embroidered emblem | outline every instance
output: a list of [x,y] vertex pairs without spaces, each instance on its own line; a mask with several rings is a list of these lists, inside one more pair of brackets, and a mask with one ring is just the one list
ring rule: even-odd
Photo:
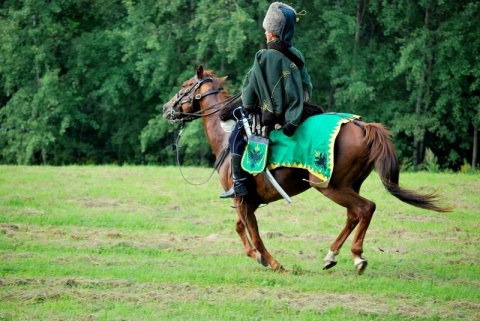
[[314,164],[319,168],[323,170],[326,170],[327,168],[327,155],[321,152],[317,151],[315,153],[315,157]]
[[268,105],[265,101],[262,108],[264,110],[268,110]]
[[249,154],[249,156],[250,164],[252,168],[257,166],[257,165],[262,159],[262,153],[259,147],[260,146],[256,146],[252,149],[248,150]]

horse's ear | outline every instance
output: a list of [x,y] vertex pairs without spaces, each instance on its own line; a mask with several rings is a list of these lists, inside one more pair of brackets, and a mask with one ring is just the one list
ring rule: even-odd
[[229,76],[227,76],[219,78],[220,83],[222,83],[226,81],[228,77]]
[[200,65],[197,70],[196,75],[197,79],[202,79],[203,77],[204,69],[202,65]]

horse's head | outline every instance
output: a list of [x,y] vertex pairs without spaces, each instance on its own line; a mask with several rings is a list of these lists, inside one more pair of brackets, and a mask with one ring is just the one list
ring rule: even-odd
[[202,110],[207,106],[202,106],[201,101],[204,97],[218,93],[223,90],[221,83],[227,78],[217,78],[213,73],[204,71],[203,66],[199,66],[196,72],[196,75],[183,83],[181,88],[163,107],[163,116],[172,122],[189,121],[202,117],[203,113]]

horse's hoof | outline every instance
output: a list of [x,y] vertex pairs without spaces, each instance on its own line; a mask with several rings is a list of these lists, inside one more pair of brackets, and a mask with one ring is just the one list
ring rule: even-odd
[[273,269],[276,273],[277,272],[283,274],[289,274],[292,272],[289,270],[285,269],[282,265],[278,265],[278,267]]
[[358,275],[362,275],[367,267],[368,263],[367,260],[366,260],[362,258],[357,258],[354,260],[354,264],[357,270]]
[[337,261],[328,261],[324,260],[324,263],[323,270],[327,270],[334,267],[337,263]]
[[264,267],[268,267],[268,263],[259,252],[257,252],[256,257],[257,262],[264,266]]
[[[323,266],[323,270],[325,270],[329,269],[333,267],[337,264],[337,261],[335,257],[335,252],[334,252],[331,250],[330,249],[323,261],[324,265]],[[338,252],[337,253],[338,255]]]

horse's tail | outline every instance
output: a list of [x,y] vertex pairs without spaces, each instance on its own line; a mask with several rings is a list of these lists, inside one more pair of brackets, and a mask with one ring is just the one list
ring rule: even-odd
[[368,163],[373,164],[381,179],[384,186],[388,192],[403,202],[424,209],[441,212],[447,212],[453,209],[436,205],[439,201],[439,197],[436,193],[422,194],[411,190],[405,189],[399,186],[399,171],[400,173],[399,163],[391,138],[391,133],[382,124],[376,123],[369,123],[364,125],[366,130],[365,138],[370,150]]

